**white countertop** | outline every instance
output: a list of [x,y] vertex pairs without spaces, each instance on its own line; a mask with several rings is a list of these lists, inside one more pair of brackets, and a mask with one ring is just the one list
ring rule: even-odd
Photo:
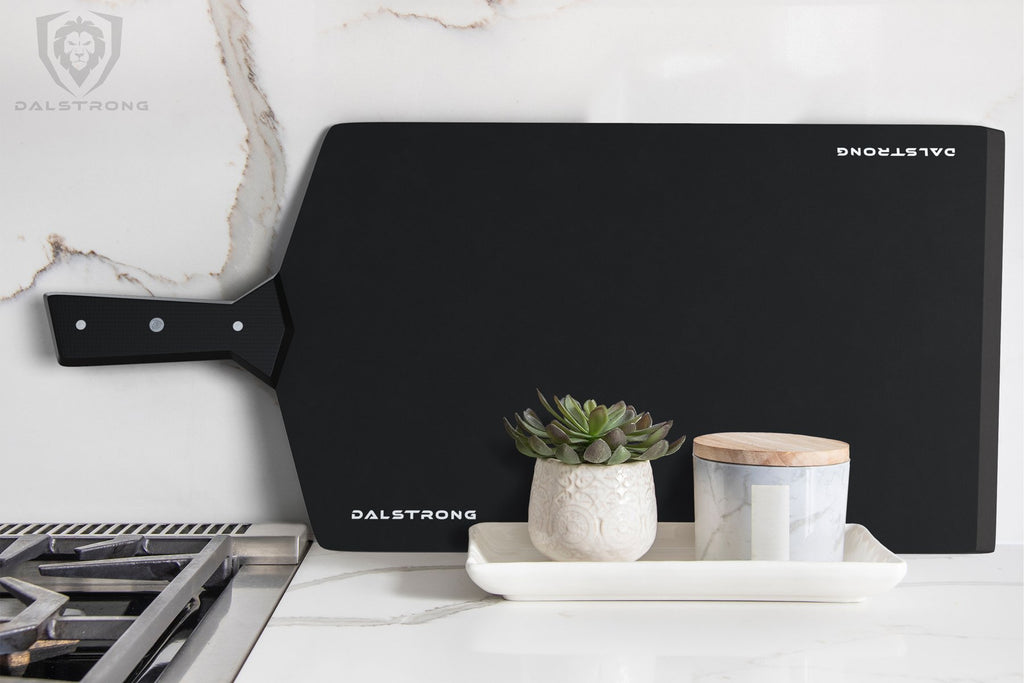
[[1020,681],[1024,670],[1021,545],[1005,545],[988,555],[907,555],[908,571],[902,583],[891,591],[854,604],[707,602],[508,602],[479,590],[464,572],[464,553],[373,553],[331,552],[314,544],[240,674],[238,682],[343,680],[360,681],[557,681],[561,682],[720,681],[770,683],[774,681]]

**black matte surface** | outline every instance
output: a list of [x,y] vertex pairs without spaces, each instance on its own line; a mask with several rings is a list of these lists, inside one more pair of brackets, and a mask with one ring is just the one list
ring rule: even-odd
[[[525,520],[532,462],[514,450],[499,420],[537,402],[532,389],[631,403],[677,425],[673,435],[733,431],[784,431],[839,438],[853,444],[849,520],[863,524],[897,553],[992,551],[995,542],[1003,133],[970,126],[768,126],[497,124],[349,124],[332,128],[323,144],[280,275],[233,303],[47,294],[58,359],[65,366],[233,358],[277,390],[316,539],[326,548],[352,550],[463,550],[471,522]],[[692,521],[692,465],[686,451],[655,463],[661,521]],[[836,157],[837,146],[956,148],[955,156]],[[352,510],[394,517],[393,510],[462,511],[463,520],[352,520]],[[147,326],[155,316],[166,324],[159,333]]]
[[[849,520],[863,524],[897,553],[991,551],[994,539],[1003,134],[979,127],[420,124],[349,124],[332,128],[323,146],[280,274],[296,331],[276,387],[316,538],[327,548],[353,550],[462,550],[470,522],[351,520],[351,510],[478,510],[478,521],[524,521],[533,462],[517,453],[501,428],[501,417],[537,403],[533,390],[632,403],[676,424],[673,434],[696,435],[719,431],[784,431],[838,438],[853,444]],[[692,473],[688,450],[655,463],[661,521],[692,521]],[[956,147],[956,157],[836,158],[836,146]]]

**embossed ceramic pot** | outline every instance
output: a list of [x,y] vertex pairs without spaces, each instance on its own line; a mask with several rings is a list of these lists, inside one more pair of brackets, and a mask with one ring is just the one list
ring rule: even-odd
[[657,512],[653,475],[650,462],[640,461],[607,466],[590,464],[568,465],[554,459],[536,459],[529,504],[528,529],[530,538],[535,547],[546,556],[556,561],[633,561],[642,556],[653,544],[657,529]]
[[697,437],[694,441],[695,554],[700,560],[776,560],[843,561],[849,468],[849,444],[836,440],[789,434],[757,433],[723,433]]

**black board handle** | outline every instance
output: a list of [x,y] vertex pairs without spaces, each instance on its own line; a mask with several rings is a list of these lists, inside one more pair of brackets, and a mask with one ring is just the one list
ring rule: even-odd
[[66,366],[82,366],[218,359],[233,359],[272,387],[276,383],[291,332],[291,324],[279,277],[274,277],[234,302],[211,302],[173,299],[57,294],[44,294],[59,363]]

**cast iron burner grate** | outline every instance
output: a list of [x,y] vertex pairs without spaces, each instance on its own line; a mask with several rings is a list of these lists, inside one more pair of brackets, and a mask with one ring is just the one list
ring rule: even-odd
[[[230,679],[236,673],[291,578],[307,546],[306,528],[296,524],[39,524],[0,524],[0,671],[0,675],[71,681],[179,681],[186,673],[204,680]],[[212,641],[234,651],[227,666],[223,651],[214,656],[205,653]],[[254,600],[261,609],[256,620],[243,601]],[[246,612],[246,617],[229,617],[232,610]]]

